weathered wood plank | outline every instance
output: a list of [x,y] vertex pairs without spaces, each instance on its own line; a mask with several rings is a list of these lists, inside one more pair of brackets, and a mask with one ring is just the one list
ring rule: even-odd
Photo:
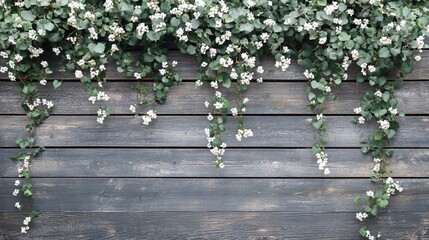
[[[215,169],[211,153],[205,149],[48,149],[32,163],[32,177],[319,177],[324,176],[317,168],[313,155],[309,149],[229,149],[225,155],[225,163],[227,167],[221,170]],[[368,155],[363,155],[359,149],[329,149],[329,166],[331,170],[329,177],[366,177],[370,176],[369,168],[372,158]],[[397,149],[389,167],[393,177],[429,177],[429,149]],[[16,164],[8,159],[18,153],[18,149],[3,149],[0,153],[0,177],[17,177]]]
[[[286,72],[283,72],[274,66],[275,61],[273,57],[266,56],[262,58],[261,63],[265,70],[264,74],[261,76],[266,79],[283,81],[294,80],[301,80],[306,81],[301,66],[300,68],[294,60]],[[199,66],[193,56],[185,55],[176,50],[177,51],[170,51],[169,56],[169,61],[177,60],[179,63],[176,68],[176,72],[184,79],[196,79]],[[426,67],[429,60],[429,50],[422,50],[424,51],[420,54],[422,58],[415,66],[414,71],[406,76],[406,79],[412,80],[421,79],[429,80],[429,69]],[[41,58],[46,60],[50,63],[50,68],[54,70],[53,74],[49,76],[49,79],[53,79],[60,78],[66,80],[71,79],[75,79],[74,73],[70,72],[60,73],[59,71],[55,71],[59,69],[61,62],[60,58],[50,53]],[[116,71],[116,66],[114,63],[110,63],[106,68],[107,79],[133,79],[120,74]],[[349,74],[349,79],[355,79],[358,71],[357,67],[351,67]],[[0,74],[0,79],[8,79],[6,74]],[[0,61],[0,66],[4,66],[5,64],[4,60]],[[136,51],[134,55],[138,55],[138,51]]]
[[[373,184],[367,179],[343,179],[339,181],[335,179],[187,179],[167,178],[163,179],[155,178],[51,178],[33,179],[34,186],[33,207],[49,211],[121,212],[125,211],[140,212],[163,211],[281,211],[314,213],[321,212],[350,212],[359,209],[353,202],[354,197],[374,188]],[[397,197],[391,199],[392,211],[427,211],[429,207],[429,179],[401,179],[400,183],[406,190]],[[15,201],[22,201],[24,208],[28,204],[28,200],[13,196],[14,183],[13,179],[1,178],[0,185],[5,187],[0,188],[0,211],[13,211]]]
[[[305,108],[308,99],[304,91],[306,83],[302,82],[268,82],[260,85],[251,87],[243,96],[250,98],[247,114],[307,114],[312,113]],[[181,86],[172,88],[165,105],[155,104],[149,107],[161,114],[206,114],[207,110],[204,106],[204,102],[214,94],[211,89],[203,87],[196,91],[193,83],[184,82]],[[84,93],[80,82],[64,82],[60,89],[54,90],[51,84],[42,88],[42,95],[55,102],[55,108],[53,114],[95,114],[99,106],[88,101],[88,95]],[[406,83],[395,94],[399,101],[398,109],[403,109],[408,114],[429,114],[429,81],[411,81]],[[336,91],[337,101],[329,100],[325,105],[326,113],[333,114],[353,114],[353,108],[359,106],[367,85],[349,82],[344,84]],[[112,109],[114,114],[131,114],[128,107],[138,101],[138,94],[130,88],[136,82],[109,82],[104,89],[111,98],[107,104]],[[15,84],[10,82],[0,82],[0,114],[24,114],[20,106],[20,97],[16,90]],[[226,96],[234,100],[234,90],[223,91]]]
[[[352,213],[326,213],[322,214],[279,212],[209,212],[205,213],[197,212],[179,212],[117,213],[67,213],[45,212],[35,222],[34,228],[27,234],[19,234],[20,224],[22,220],[22,215],[15,213],[0,213],[0,236],[12,239],[118,239],[251,239],[316,239],[323,239],[330,240],[357,239],[360,226]],[[429,214],[425,212],[416,212],[402,213],[392,212],[387,215],[382,216],[375,222],[371,224],[371,232],[376,233],[381,232],[384,239],[409,239],[413,240],[429,238]]]
[[[106,120],[104,124],[98,124],[94,116],[51,116],[38,129],[36,134],[37,144],[45,146],[66,146],[70,147],[83,146],[119,146],[152,147],[156,146],[169,147],[206,147],[206,141],[204,130],[209,124],[205,116],[160,116],[149,126],[143,126],[140,119],[129,116],[113,116]],[[309,124],[305,124],[309,117],[303,116],[247,116],[246,121],[246,126],[254,130],[254,137],[238,142],[233,131],[227,131],[224,135],[224,139],[230,147],[311,147],[316,130]],[[329,147],[359,147],[362,139],[367,137],[374,127],[375,123],[369,126],[353,125],[349,122],[350,117],[344,116],[327,117],[329,126],[328,136],[330,140]],[[429,137],[428,116],[409,116],[401,120],[401,127],[396,138],[392,142],[391,147],[429,147]],[[15,140],[17,136],[24,135],[23,130],[27,122],[26,116],[0,116],[0,147],[16,147]],[[227,129],[235,129],[234,122],[231,118],[226,125]]]

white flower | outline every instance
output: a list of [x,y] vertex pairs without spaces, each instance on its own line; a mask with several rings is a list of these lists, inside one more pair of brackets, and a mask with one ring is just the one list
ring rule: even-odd
[[356,108],[353,109],[354,113],[359,114],[362,112],[362,108],[360,107]]
[[324,171],[324,175],[329,175],[330,173],[330,172],[329,168],[325,168]]
[[152,120],[149,116],[145,115],[143,116],[142,117],[144,126],[145,125],[149,125],[149,124]]
[[420,61],[422,59],[420,55],[417,55],[413,58],[417,61]]
[[214,104],[215,108],[218,109],[222,109],[223,107],[223,102],[217,102],[215,103]]
[[17,196],[19,194],[20,190],[18,189],[14,189],[13,194],[12,192],[13,196]]
[[306,78],[310,79],[314,79],[315,75],[314,77],[314,74],[307,70],[305,70],[304,74]]
[[216,81],[212,81],[211,83],[210,81],[210,86],[215,89],[218,89],[218,82]]
[[210,104],[208,101],[205,101],[205,107],[208,108],[209,108]]
[[207,117],[208,120],[211,121],[213,120],[213,116],[210,112]]
[[368,215],[367,213],[358,212],[357,214],[356,212],[356,218],[360,221],[362,221],[369,216]]
[[374,198],[374,192],[372,191],[368,191],[367,190],[366,195],[372,198]]
[[141,74],[136,72],[135,74],[134,72],[134,77],[137,79],[141,79]]
[[41,61],[41,64],[43,68],[47,68],[48,66],[48,62],[46,61]]
[[233,108],[232,107],[231,112],[233,116],[237,116],[238,115],[238,111],[237,108]]
[[327,42],[327,38],[326,37],[322,37],[320,38],[319,39],[319,44],[325,44]]
[[331,92],[331,87],[329,86],[325,86],[325,91],[329,93]]
[[380,44],[383,45],[390,45],[392,42],[393,41],[389,38],[385,36],[384,36],[380,38]]
[[223,162],[219,163],[219,168],[223,169],[225,166]]
[[387,120],[380,120],[376,122],[380,124],[380,128],[383,130],[385,130],[389,129],[390,125],[389,121]]
[[83,75],[82,71],[78,70],[76,70],[75,73],[75,77],[80,79],[81,77],[82,79]]
[[397,115],[398,114],[398,110],[395,108],[390,107],[388,110],[392,115]]
[[378,90],[373,94],[378,97],[382,97],[382,92],[379,90]]
[[30,228],[26,227],[21,227],[21,233],[27,233],[27,230]]
[[358,50],[355,49],[351,51],[352,57],[352,58],[354,61],[358,60],[359,56],[359,54]]
[[18,202],[17,203],[16,201],[15,206],[17,209],[22,209],[22,205]]
[[21,182],[20,180],[16,180],[14,184],[15,186],[19,186]]
[[360,124],[364,124],[366,120],[365,119],[363,116],[360,116],[358,119],[358,123]]
[[317,121],[321,120],[322,118],[323,120],[323,114],[321,113],[322,114],[317,114],[316,117]]
[[32,219],[31,217],[25,217],[24,222],[23,220],[23,224],[28,226]]
[[203,84],[204,83],[200,80],[198,80],[195,82],[195,86],[198,87],[202,86]]
[[378,172],[380,171],[380,165],[378,162],[377,165],[376,163],[372,169],[372,171],[377,173]]
[[152,110],[148,110],[150,111],[146,111],[148,112],[146,113],[148,117],[150,117],[152,119],[156,119],[157,117],[156,113]]
[[130,105],[129,110],[133,113],[137,112],[136,111],[136,107],[134,105]]

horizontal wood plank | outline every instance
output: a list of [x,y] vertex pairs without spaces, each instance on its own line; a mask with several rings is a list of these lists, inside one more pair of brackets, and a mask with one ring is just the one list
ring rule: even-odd
[[[214,166],[214,158],[208,150],[204,149],[48,149],[32,162],[32,177],[39,177],[323,177],[322,171],[318,171],[314,156],[309,149],[231,149],[227,151],[224,158],[226,166],[223,170],[217,170]],[[372,159],[369,155],[363,155],[359,149],[331,149],[327,150],[329,157],[329,167],[332,173],[327,177],[370,177],[369,167]],[[396,149],[389,168],[393,177],[429,177],[429,149]],[[3,149],[0,153],[0,177],[17,177],[16,164],[8,159],[20,151],[15,149]]]
[[[266,79],[283,81],[294,80],[299,80],[306,81],[306,80],[303,74],[303,70],[297,63],[295,59],[287,70],[288,71],[283,72],[274,66],[275,64],[274,57],[266,56],[261,59],[261,65],[264,67],[265,71],[261,76]],[[199,67],[195,57],[183,54],[176,50],[177,51],[170,51],[168,55],[168,61],[178,60],[178,64],[175,71],[184,79],[196,80]],[[61,64],[61,59],[52,53],[47,53],[42,58],[43,60],[47,60],[50,65],[50,68],[54,70],[53,74],[49,75],[49,79],[58,79],[56,78],[67,80],[72,79],[76,79],[73,72],[68,71],[64,73],[60,73],[59,71]],[[406,76],[406,79],[410,80],[423,79],[425,80],[429,79],[429,69],[426,67],[429,60],[429,50],[422,50],[424,51],[420,54],[422,58],[414,67],[414,71]],[[119,74],[116,70],[116,66],[113,62],[106,66],[106,73],[107,79],[135,79]],[[356,67],[352,67],[349,72],[349,79],[355,79],[357,74],[360,70]],[[8,79],[6,73],[0,73],[0,79]],[[6,61],[2,60],[0,62],[0,66],[4,66]],[[139,55],[139,51],[134,51],[135,56]]]
[[[204,129],[209,125],[205,116],[160,116],[149,126],[142,125],[142,120],[129,116],[113,116],[106,120],[104,124],[97,124],[95,116],[51,116],[38,129],[36,134],[37,144],[49,147],[58,146],[74,147],[79,146],[107,146],[112,147],[117,146],[150,147],[206,147],[206,139]],[[224,135],[224,141],[231,147],[311,147],[316,131],[308,122],[309,117],[303,116],[247,116],[246,121],[246,127],[254,130],[254,137],[238,142],[232,129],[236,129],[231,118],[226,125],[229,130]],[[352,125],[349,121],[351,117],[343,116],[327,117],[328,127],[329,147],[361,147],[360,141],[367,138],[368,134],[375,128],[375,123],[367,125]],[[401,128],[390,146],[395,147],[429,147],[429,141],[429,116],[409,116],[400,120]],[[25,136],[23,130],[28,121],[25,116],[0,116],[0,147],[16,147],[15,140],[17,136]]]
[[[169,178],[165,179],[153,178],[66,178],[33,178],[34,192],[32,203],[33,207],[47,211],[77,211],[100,212],[125,212],[129,211],[138,212],[167,211],[282,211],[315,213],[322,212],[352,212],[360,209],[352,202],[355,196],[364,194],[368,190],[374,190],[374,185],[367,179],[343,179],[339,181],[335,179],[181,179]],[[400,183],[406,190],[397,197],[390,200],[389,209],[393,211],[427,211],[429,207],[429,179],[401,179]],[[28,200],[13,196],[14,180],[2,178],[0,182],[0,211],[13,211],[15,202],[20,200],[25,208],[28,204]]]
[[[179,212],[117,213],[79,213],[43,212],[40,218],[35,220],[34,226],[28,234],[19,234],[22,215],[18,213],[0,213],[0,236],[12,239],[97,239],[230,239],[246,239],[257,240],[268,239],[272,240],[289,239],[312,239],[331,240],[358,239],[358,232],[360,225],[352,213],[315,213],[265,212]],[[429,238],[429,212],[414,212],[402,213],[392,212],[386,215],[382,215],[376,222],[372,221],[370,230],[374,234],[381,232],[384,239],[409,239],[413,240]]]
[[[267,82],[251,88],[241,96],[250,98],[247,110],[247,114],[311,114],[305,107],[309,102],[304,90],[306,83],[302,82],[285,82],[279,83]],[[193,83],[185,82],[180,86],[172,88],[165,105],[156,104],[140,110],[154,109],[160,114],[206,114],[207,110],[203,103],[215,94],[213,90],[203,87],[196,90]],[[64,82],[60,89],[54,90],[51,84],[41,88],[42,95],[55,103],[53,114],[95,114],[99,106],[88,101],[88,95],[83,91],[81,82]],[[411,81],[406,83],[394,93],[399,102],[398,108],[409,114],[429,114],[429,81]],[[343,84],[335,93],[337,100],[328,100],[324,107],[327,114],[353,114],[353,108],[358,107],[367,88],[366,84],[348,82]],[[113,114],[131,114],[129,106],[138,102],[138,93],[130,88],[136,82],[109,82],[104,88],[111,98],[106,105],[113,110]],[[14,83],[8,82],[0,82],[0,114],[25,114],[20,106],[21,100]],[[235,92],[232,88],[223,94],[231,99],[235,99]]]

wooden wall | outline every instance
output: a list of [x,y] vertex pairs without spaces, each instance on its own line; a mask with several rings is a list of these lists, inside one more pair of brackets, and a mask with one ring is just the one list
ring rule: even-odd
[[[158,112],[158,119],[149,126],[144,126],[127,109],[138,97],[129,90],[134,80],[117,75],[109,67],[110,77],[104,90],[112,97],[108,104],[113,110],[113,115],[100,126],[96,121],[97,104],[93,105],[88,101],[81,84],[70,75],[66,75],[62,88],[52,91],[50,84],[42,89],[44,96],[55,103],[54,113],[37,131],[37,143],[48,149],[33,162],[32,169],[35,195],[31,204],[42,211],[42,215],[34,223],[34,228],[26,235],[19,234],[23,218],[22,212],[14,210],[14,202],[19,200],[28,205],[28,200],[11,196],[17,174],[15,165],[8,159],[19,151],[13,141],[22,134],[27,120],[19,105],[20,100],[14,85],[1,75],[0,86],[0,239],[254,239],[357,239],[360,226],[354,214],[362,209],[353,203],[353,198],[374,187],[369,181],[371,158],[360,153],[360,140],[368,135],[377,125],[356,126],[349,123],[354,107],[358,106],[366,85],[354,82],[353,76],[337,91],[338,100],[326,104],[330,142],[328,151],[331,175],[325,176],[319,170],[310,149],[315,132],[307,120],[313,115],[306,109],[305,80],[301,69],[294,63],[286,73],[273,68],[273,61],[267,58],[263,61],[266,82],[252,87],[245,95],[250,98],[246,120],[247,126],[253,129],[255,136],[242,142],[234,141],[233,130],[225,133],[225,139],[230,147],[225,156],[225,170],[215,170],[213,157],[205,147],[204,129],[208,124],[204,102],[214,93],[209,89],[194,89],[197,65],[193,59],[173,51],[170,58],[179,60],[178,71],[185,80],[182,85],[171,90],[166,104],[152,107]],[[408,114],[401,121],[401,128],[391,145],[396,150],[391,165],[392,175],[400,181],[405,191],[392,199],[388,210],[383,212],[371,230],[382,232],[386,239],[429,239],[429,50],[425,50],[413,73],[407,76],[406,84],[395,94],[400,102],[399,108]],[[236,129],[231,120],[227,129]],[[231,91],[224,91],[227,95],[232,96]]]

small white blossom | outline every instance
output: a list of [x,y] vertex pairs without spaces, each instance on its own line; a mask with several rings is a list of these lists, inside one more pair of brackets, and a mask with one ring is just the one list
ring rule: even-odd
[[18,195],[20,191],[19,189],[14,189],[13,194],[12,192],[13,196],[18,196]]
[[78,70],[76,70],[75,73],[75,77],[79,79],[83,77],[83,75],[82,71]]
[[362,108],[360,107],[356,108],[353,109],[354,113],[359,114],[362,112]]
[[378,97],[382,97],[382,92],[379,90],[378,90],[373,94]]
[[380,120],[376,122],[380,124],[380,128],[383,130],[385,130],[389,129],[390,125],[389,121],[387,120]]
[[366,213],[365,213],[360,212],[356,213],[356,218],[360,221],[362,221],[368,217],[368,214]]

